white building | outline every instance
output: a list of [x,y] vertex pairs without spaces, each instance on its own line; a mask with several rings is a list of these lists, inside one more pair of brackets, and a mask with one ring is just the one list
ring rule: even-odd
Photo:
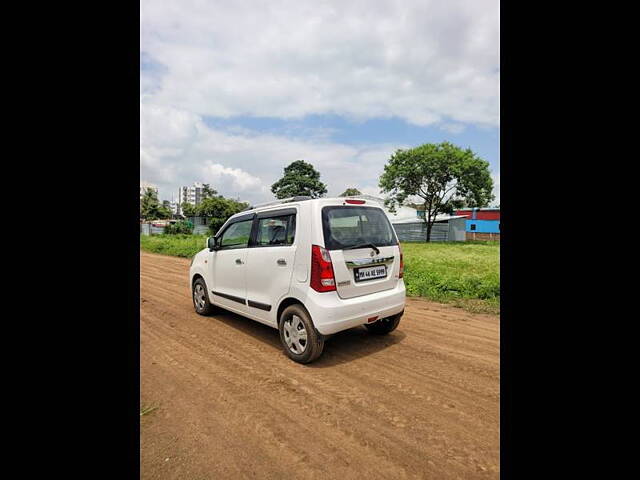
[[170,208],[173,215],[177,215],[180,211],[180,207],[178,202],[174,199],[172,197],[172,199],[170,202]]
[[383,208],[389,219],[392,224],[401,221],[410,220],[408,219],[414,220],[418,218],[418,214],[416,209],[408,206],[396,206],[396,210],[393,214],[384,204],[384,198],[382,198],[366,194],[360,195],[353,195],[352,198],[359,198],[377,204]]
[[188,203],[194,206],[198,205],[202,201],[203,195],[203,184],[198,182],[194,182],[193,186],[184,186],[180,187],[178,191],[177,208],[176,213],[181,213],[181,205],[184,203]]

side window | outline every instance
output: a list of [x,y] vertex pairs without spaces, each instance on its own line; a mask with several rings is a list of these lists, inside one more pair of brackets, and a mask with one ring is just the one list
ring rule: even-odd
[[221,237],[221,249],[234,248],[243,248],[247,247],[251,231],[253,220],[247,220],[245,221],[237,222],[228,227],[223,233]]
[[476,230],[476,224],[471,224],[470,226],[470,230],[472,231]]
[[256,239],[256,247],[267,246],[290,245],[294,243],[295,235],[295,215],[290,215],[286,216],[259,218]]

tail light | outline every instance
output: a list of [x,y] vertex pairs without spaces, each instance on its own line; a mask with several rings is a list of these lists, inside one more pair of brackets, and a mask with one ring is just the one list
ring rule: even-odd
[[345,202],[345,203],[350,204],[364,204],[367,203],[363,200],[350,199],[346,199]]
[[310,285],[314,290],[321,292],[336,291],[334,272],[330,255],[326,249],[317,245],[312,245],[311,272]]
[[399,278],[403,278],[404,270],[403,254],[401,248],[399,244],[400,256],[400,263],[399,274]]

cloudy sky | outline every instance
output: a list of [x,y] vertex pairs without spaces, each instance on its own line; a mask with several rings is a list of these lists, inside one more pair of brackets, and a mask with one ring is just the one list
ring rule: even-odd
[[300,158],[315,165],[332,196],[351,186],[370,194],[379,194],[378,179],[391,153],[397,149],[446,140],[471,149],[490,163],[495,185],[495,205],[499,204],[499,0],[300,1],[249,1],[183,0],[176,2],[141,0],[140,62],[140,177],[158,186],[161,199],[171,200],[178,187],[198,181],[210,184],[222,194],[251,202],[272,200],[270,185],[281,177],[284,166]]

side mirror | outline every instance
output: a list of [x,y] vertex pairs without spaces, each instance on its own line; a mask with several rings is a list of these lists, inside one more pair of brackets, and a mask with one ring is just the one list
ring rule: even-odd
[[207,242],[206,247],[209,248],[209,251],[213,251],[217,249],[216,240],[216,238],[211,236],[207,238]]

